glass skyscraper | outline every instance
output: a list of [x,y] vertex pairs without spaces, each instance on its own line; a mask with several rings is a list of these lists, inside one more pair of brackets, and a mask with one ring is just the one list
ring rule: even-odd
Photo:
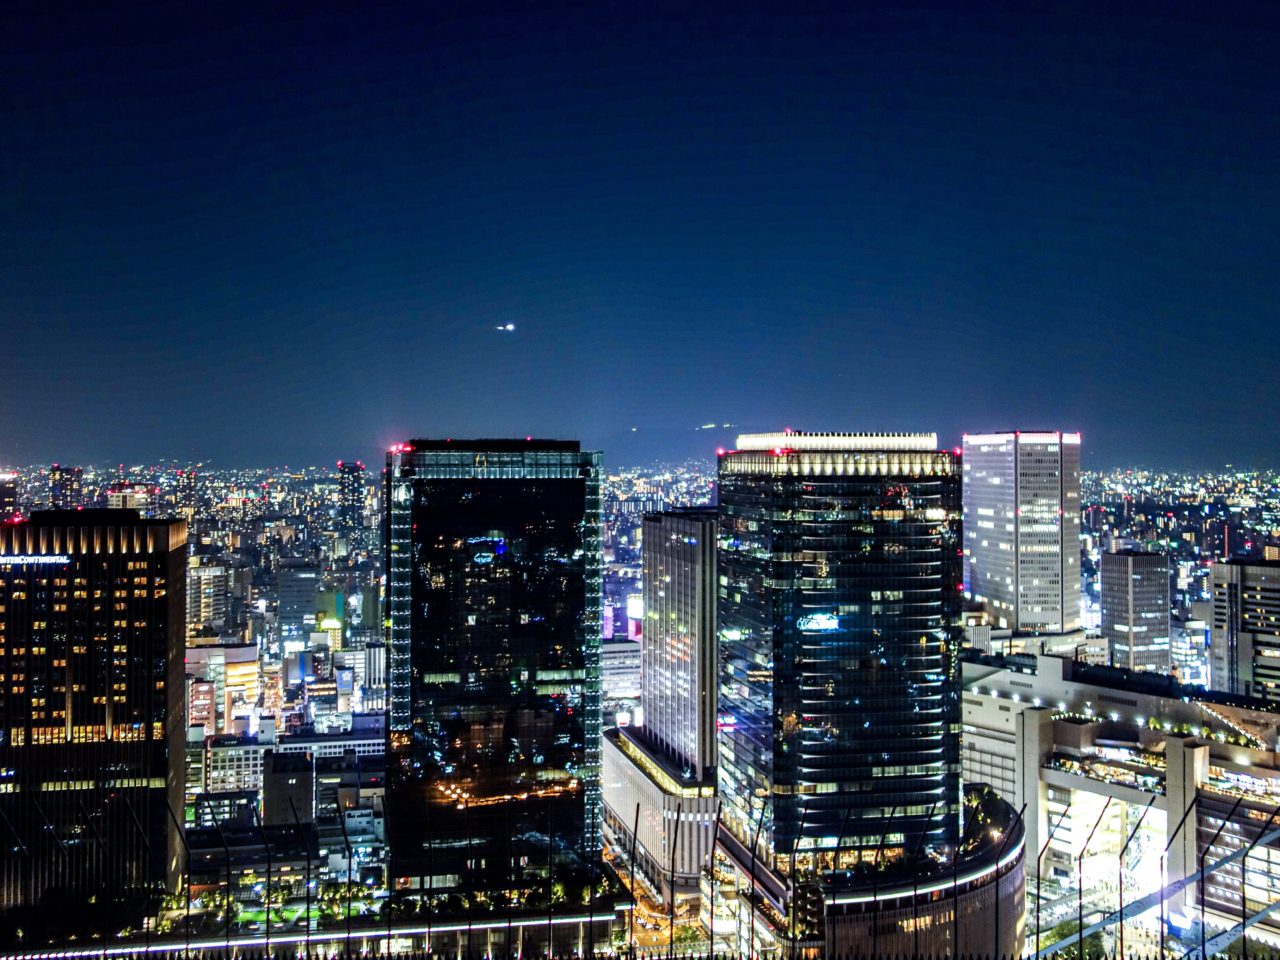
[[820,924],[822,897],[839,875],[854,875],[872,861],[903,864],[921,851],[947,848],[956,842],[960,810],[959,701],[952,633],[960,597],[960,470],[957,456],[938,449],[934,434],[784,434],[745,435],[719,459],[719,635],[720,639],[719,788],[722,799],[722,848],[782,914],[798,909],[801,938]]
[[393,875],[407,888],[486,891],[492,897],[535,886],[552,862],[559,877],[599,847],[601,563],[600,454],[581,451],[576,441],[514,440],[416,440],[390,449],[386,475],[390,714],[388,809]]

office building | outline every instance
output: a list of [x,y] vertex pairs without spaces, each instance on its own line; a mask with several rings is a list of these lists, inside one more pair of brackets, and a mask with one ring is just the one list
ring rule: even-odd
[[1170,616],[1170,572],[1167,557],[1161,554],[1132,550],[1102,554],[1100,567],[1101,607],[1101,628],[1111,666],[1133,670],[1169,673],[1171,669]]
[[187,603],[186,625],[189,637],[210,633],[219,634],[227,624],[231,597],[231,576],[226,566],[197,555],[190,558],[186,585]]
[[277,575],[278,603],[277,623],[281,641],[304,642],[316,626],[317,601],[320,584],[319,573],[315,565],[308,560],[297,558],[286,558],[281,560]]
[[15,473],[0,473],[0,523],[20,519],[20,513],[18,501],[18,479]]
[[180,812],[183,800],[185,718],[183,664],[183,629],[186,531],[182,521],[143,520],[133,510],[35,511],[28,521],[0,527],[0,823],[5,854],[0,859],[0,907],[38,903],[47,890],[83,896],[109,891],[120,897],[156,892],[176,880],[181,864],[166,804]]
[[353,553],[366,547],[366,528],[364,522],[365,484],[365,465],[358,461],[339,461],[337,465],[339,486],[336,528],[339,533],[346,538],[348,550]]
[[83,490],[83,468],[64,466],[54,463],[48,473],[48,499],[50,509],[79,509],[85,506]]
[[1207,585],[1211,595],[1212,613],[1210,640],[1210,682],[1214,690],[1245,694],[1272,701],[1280,700],[1280,562],[1232,560],[1213,564]]
[[576,441],[534,440],[416,440],[390,449],[386,472],[390,714],[388,762],[388,819],[392,875],[411,888],[518,890],[597,855],[599,839],[601,565],[599,453],[583,452]]
[[712,848],[716,808],[714,772],[715,754],[715,708],[718,680],[715,625],[717,520],[715,510],[693,509],[646,515],[643,522],[644,636],[640,683],[643,724],[605,732],[603,759],[606,836],[621,855],[629,857],[634,849],[636,874],[660,902],[696,893]]
[[176,511],[179,516],[187,520],[189,525],[195,521],[199,505],[198,496],[197,475],[196,468],[192,467],[184,470],[180,469],[177,473],[174,499]]
[[[723,826],[718,838],[717,883],[728,877],[721,914],[706,918],[718,936],[724,923],[759,952],[811,949],[833,954],[928,955],[985,950],[1012,954],[1019,948],[1022,893],[1020,829],[1011,810],[993,795],[976,794],[962,824],[960,761],[960,706],[955,651],[959,606],[960,465],[954,453],[938,450],[934,434],[786,434],[741,435],[737,449],[719,455],[719,617],[720,659],[718,780]],[[977,809],[1012,846],[971,835],[954,858]],[[945,902],[932,896],[954,872],[965,879]],[[998,900],[1006,910],[995,927],[990,913]]]
[[151,517],[157,515],[159,488],[150,485],[130,483],[113,485],[106,493],[107,507],[111,509],[130,509],[138,511],[142,517]]
[[648,740],[695,779],[701,779],[714,769],[716,752],[715,720],[719,678],[715,634],[716,612],[716,553],[717,519],[715,509],[698,508],[646,515],[643,524],[644,632],[641,701],[644,711],[644,731]]
[[1063,635],[1080,630],[1080,436],[1077,432],[1011,432],[965,436],[963,440],[963,471],[964,583],[968,597],[986,607],[994,627],[1028,635]]

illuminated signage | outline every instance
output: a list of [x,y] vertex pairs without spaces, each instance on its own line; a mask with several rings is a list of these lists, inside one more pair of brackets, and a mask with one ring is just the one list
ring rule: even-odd
[[803,631],[818,632],[833,632],[839,630],[839,620],[837,615],[824,613],[816,613],[797,618],[797,628]]
[[61,565],[71,563],[71,558],[66,555],[13,555],[9,556],[0,556],[0,564],[33,565]]

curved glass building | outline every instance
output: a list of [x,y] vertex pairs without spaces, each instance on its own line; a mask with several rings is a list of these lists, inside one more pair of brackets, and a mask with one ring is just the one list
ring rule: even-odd
[[787,434],[745,435],[719,458],[719,788],[722,800],[719,864],[752,910],[737,910],[738,934],[752,953],[762,952],[756,938],[821,944],[834,906],[846,906],[852,891],[894,877],[897,887],[949,860],[961,838],[960,707],[953,634],[962,590],[960,463],[957,454],[938,450],[935,434]]

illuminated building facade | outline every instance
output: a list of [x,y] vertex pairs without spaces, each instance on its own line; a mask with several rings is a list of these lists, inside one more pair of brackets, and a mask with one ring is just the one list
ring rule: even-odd
[[[989,846],[968,844],[960,856],[967,882],[958,902],[963,922],[943,924],[938,903],[919,903],[914,887],[929,888],[939,864],[951,860],[961,835],[960,706],[953,643],[959,604],[960,468],[955,454],[938,450],[934,434],[787,434],[739,436],[738,449],[719,456],[719,779],[723,824],[718,840],[718,872],[729,880],[742,942],[755,941],[762,951],[791,942],[836,953],[867,951],[877,922],[885,934],[878,947],[890,953],[944,953],[954,929],[968,945],[968,931],[990,927],[980,916],[996,895],[994,877],[1020,894],[1021,859],[996,862]],[[934,928],[930,939],[912,943],[921,909]],[[1011,814],[991,799],[991,817],[1014,830]],[[1001,930],[1003,953],[1013,949],[1017,925]]]
[[31,905],[53,890],[121,896],[158,890],[165,878],[175,879],[181,863],[165,802],[182,815],[185,721],[183,658],[186,527],[182,521],[142,520],[133,510],[36,511],[28,522],[0,527],[0,815],[5,854],[0,859],[0,906]]
[[83,485],[83,470],[79,467],[63,466],[55,463],[50,467],[48,475],[49,505],[50,509],[78,509],[84,506]]
[[18,500],[17,475],[12,473],[0,473],[0,522],[16,519],[20,516]]
[[1213,689],[1249,695],[1275,701],[1280,699],[1280,561],[1234,560],[1214,564],[1210,572],[1209,583],[1212,605],[1210,648],[1210,681]]
[[660,902],[696,891],[714,841],[715,800],[715,712],[718,678],[715,624],[717,515],[713,509],[691,509],[645,515],[643,522],[644,637],[641,676],[642,724],[605,732],[603,774],[606,833],[616,849],[629,856],[634,849],[636,872]]
[[1170,571],[1167,557],[1161,554],[1128,550],[1102,554],[1100,563],[1101,623],[1103,638],[1107,645],[1109,661],[1112,666],[1133,670],[1167,673],[1171,670],[1170,629]]
[[547,874],[550,847],[557,876],[597,851],[600,831],[599,764],[601,607],[600,454],[582,451],[575,441],[533,440],[418,440],[392,447],[386,474],[390,700],[388,817],[392,872],[402,886],[495,891],[525,888]]
[[644,637],[641,670],[641,700],[646,740],[665,753],[693,779],[702,779],[714,769],[716,742],[715,716],[718,688],[718,662],[716,644],[716,544],[717,516],[714,509],[699,508],[646,515],[643,524]]
[[348,551],[355,552],[366,547],[367,532],[364,523],[365,483],[365,465],[358,461],[339,461],[337,465],[339,486],[336,525],[338,532],[347,538]]
[[1077,432],[1011,432],[965,436],[963,440],[963,471],[964,581],[967,594],[984,605],[995,627],[1021,634],[1070,634],[1080,629],[1080,436]]
[[194,466],[185,470],[181,469],[177,471],[175,491],[175,504],[178,515],[187,520],[190,525],[195,521],[199,505],[198,494],[197,473]]

